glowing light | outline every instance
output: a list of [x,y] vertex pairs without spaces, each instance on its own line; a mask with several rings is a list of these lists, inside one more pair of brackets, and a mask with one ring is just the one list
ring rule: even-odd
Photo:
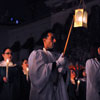
[[14,20],[12,16],[10,19],[12,22]]
[[82,21],[82,17],[80,17],[79,16],[78,21]]
[[16,20],[16,24],[19,24],[19,22],[20,21]]
[[83,10],[85,9],[77,9],[75,10],[74,23],[74,27],[83,27],[81,26],[86,27],[87,27],[87,16],[88,18],[87,14],[88,15],[86,11]]
[[29,68],[26,68],[27,71],[29,71]]
[[6,63],[9,64],[9,59],[8,60],[7,58]]
[[80,84],[80,80],[78,80],[77,83]]

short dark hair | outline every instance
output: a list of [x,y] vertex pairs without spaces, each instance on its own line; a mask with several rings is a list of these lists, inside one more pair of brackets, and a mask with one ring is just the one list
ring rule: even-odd
[[2,50],[2,54],[4,54],[7,49],[10,49],[12,53],[12,51],[10,47],[7,47]]
[[21,66],[23,64],[24,60],[25,60],[29,61],[27,60],[29,59],[25,58],[21,60]]
[[52,33],[54,36],[54,32],[50,29],[49,29],[44,32],[42,34],[38,42],[37,41],[37,45],[43,46],[44,44],[43,43],[43,39],[48,37],[48,33]]
[[52,33],[54,35],[53,31],[51,30],[47,30],[44,32],[43,33],[41,37],[43,40],[43,38],[47,38],[48,37],[48,33]]

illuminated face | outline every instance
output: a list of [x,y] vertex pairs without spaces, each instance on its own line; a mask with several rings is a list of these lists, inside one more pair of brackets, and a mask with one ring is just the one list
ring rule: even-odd
[[22,64],[22,67],[24,71],[28,66],[28,61],[26,60],[24,60]]
[[7,61],[7,58],[10,62],[12,59],[12,53],[10,49],[6,49],[4,53],[3,55],[2,53],[2,55],[4,59],[4,61]]
[[85,69],[82,74],[83,74],[83,77],[86,77],[86,74]]
[[43,40],[45,49],[52,49],[54,47],[54,43],[56,43],[56,39],[55,39],[53,34],[52,33],[48,33],[48,34],[47,38],[44,38]]
[[100,46],[98,49],[98,53],[100,56]]
[[73,78],[73,80],[76,76],[76,75],[75,71],[71,70],[70,71],[71,78]]

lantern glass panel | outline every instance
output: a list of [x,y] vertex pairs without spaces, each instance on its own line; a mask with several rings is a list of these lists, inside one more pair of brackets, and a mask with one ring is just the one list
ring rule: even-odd
[[82,9],[76,9],[75,12],[74,25],[74,27],[81,27],[83,24],[83,14],[84,10]]

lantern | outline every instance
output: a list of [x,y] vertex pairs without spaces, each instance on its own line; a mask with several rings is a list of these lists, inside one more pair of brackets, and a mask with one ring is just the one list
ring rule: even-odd
[[86,8],[84,0],[80,0],[80,5],[79,3],[78,9],[75,10],[75,14],[73,18],[72,23],[70,27],[67,39],[65,45],[63,53],[63,57],[64,56],[66,51],[69,39],[73,26],[76,27],[87,27],[87,25],[88,13],[83,9],[87,9]]
[[75,10],[74,23],[74,27],[87,27],[87,20],[88,16],[87,12],[83,9],[77,9]]

